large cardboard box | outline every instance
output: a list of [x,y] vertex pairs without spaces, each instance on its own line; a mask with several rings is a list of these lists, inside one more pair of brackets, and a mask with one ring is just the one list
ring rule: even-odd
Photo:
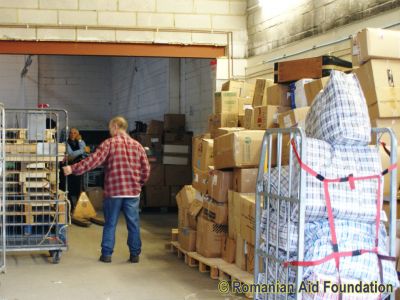
[[145,191],[146,197],[146,207],[168,207],[170,204],[170,191],[169,187],[165,186],[147,186]]
[[192,252],[196,250],[196,231],[187,227],[181,227],[183,228],[179,228],[178,239],[180,246],[185,250],[189,252]]
[[225,134],[227,134],[233,132],[245,130],[243,127],[222,127],[224,128],[219,128],[216,130],[215,137],[216,138]]
[[322,91],[329,81],[330,77],[322,77],[324,78],[317,79],[305,84],[304,86],[305,96],[306,94],[307,102],[308,106],[312,106],[311,105],[317,95]]
[[236,248],[235,259],[235,263],[237,267],[244,271],[246,271],[246,243],[242,237],[238,233],[236,240]]
[[254,92],[255,87],[254,84],[250,84],[242,81],[233,80],[229,80],[223,84],[221,90],[224,91],[232,91],[236,92],[238,97],[242,97],[253,98]]
[[165,178],[164,175],[165,181],[165,185],[170,186],[181,186],[191,184],[193,176],[192,175],[192,169],[190,165],[186,165],[182,166],[178,165],[165,165]]
[[358,78],[366,99],[369,109],[371,115],[381,118],[389,118],[400,117],[400,60],[397,61],[393,60],[378,60],[374,59],[369,61],[354,71]]
[[193,229],[197,229],[197,222],[199,217],[200,217],[203,207],[203,199],[201,194],[197,191],[196,192],[195,198],[194,200],[190,205],[187,212],[188,216],[188,226]]
[[235,240],[228,237],[227,237],[223,239],[221,252],[222,254],[222,259],[227,262],[231,264],[235,262],[236,248],[236,242]]
[[238,127],[238,114],[236,113],[224,113],[222,114],[214,114],[209,116],[208,122],[209,132],[210,132],[212,137],[214,137],[218,128],[225,127]]
[[221,257],[221,247],[223,240],[226,236],[227,229],[225,225],[219,225],[207,220],[203,218],[198,218],[197,231],[196,252],[203,256],[210,258],[214,258]]
[[301,107],[303,108],[298,108],[284,112],[278,115],[278,119],[279,127],[282,128],[287,128],[299,126],[304,128],[305,126],[305,121],[307,114],[309,110],[309,107]]
[[252,168],[248,169],[234,169],[233,174],[233,190],[239,193],[255,193],[257,177],[258,175],[258,169],[256,168]]
[[255,88],[254,93],[252,105],[255,106],[263,106],[267,105],[267,88],[273,84],[272,80],[266,79],[257,79],[255,84]]
[[279,114],[286,111],[291,109],[289,107],[277,106],[268,105],[266,106],[254,107],[254,121],[252,129],[257,130],[265,130],[265,129],[278,127],[278,114]]
[[210,170],[202,170],[195,168],[193,168],[193,179],[192,184],[195,189],[204,194],[206,194],[208,191],[208,186],[209,174]]
[[207,139],[199,137],[197,137],[193,139],[193,151],[192,155],[193,159],[192,163],[194,168],[201,170],[208,170],[208,167],[213,165],[213,158],[214,154],[213,152],[214,140],[212,139]]
[[244,117],[245,115],[245,110],[251,108],[252,108],[252,98],[238,98],[238,115]]
[[241,233],[241,224],[242,210],[241,212],[242,206],[241,202],[250,199],[255,199],[255,193],[238,193],[231,190],[228,193],[228,212],[229,210],[228,221],[229,237],[236,240],[236,236]]
[[215,201],[223,203],[228,203],[228,190],[232,188],[232,181],[233,173],[230,171],[213,170],[209,172],[208,187],[208,193]]
[[252,245],[256,244],[255,243],[255,195],[240,195],[241,210],[240,229],[240,234],[242,238]]
[[220,203],[215,201],[208,197],[204,197],[203,200],[203,217],[217,224],[226,225],[228,224],[228,203]]
[[183,114],[165,114],[164,117],[164,129],[165,131],[174,132],[184,132],[185,130],[185,115]]
[[252,108],[247,108],[249,109],[245,109],[245,111],[244,122],[243,127],[248,130],[252,129],[252,128],[254,121],[254,109]]
[[265,132],[256,130],[245,130],[223,135],[214,140],[214,165],[215,169],[236,168],[234,167],[240,168],[253,167],[258,166],[259,162],[262,140]]
[[184,132],[165,132],[164,135],[164,142],[165,144],[176,145],[191,145],[192,143],[192,139],[193,135],[192,133]]
[[230,91],[221,92],[217,92],[214,94],[215,100],[215,114],[221,114],[225,113],[232,114],[238,114],[238,96],[236,92]]
[[86,193],[89,198],[91,203],[96,211],[101,211],[103,210],[104,192],[102,187],[89,187],[86,189]]
[[353,65],[357,65],[362,64],[373,58],[396,59],[400,59],[400,53],[399,49],[400,39],[400,31],[388,30],[384,29],[372,28],[365,28],[354,36],[352,44]]
[[151,163],[150,166],[151,167],[150,176],[147,182],[146,181],[146,186],[163,186],[164,184],[164,165],[157,163]]
[[164,128],[164,122],[162,121],[155,120],[151,120],[147,128],[147,134],[153,135],[162,135]]
[[291,104],[289,96],[289,89],[287,85],[279,84],[275,84],[267,88],[267,103],[263,105],[267,105],[284,106],[290,107],[292,105]]
[[[371,123],[372,127],[381,128],[388,128],[392,129],[397,138],[398,143],[400,140],[400,118],[385,118],[377,119],[371,118]],[[388,134],[384,134],[383,136],[382,134],[380,141],[385,142],[388,146],[391,143],[390,138]],[[375,143],[375,139],[373,137],[373,143]]]
[[180,228],[189,226],[188,211],[191,204],[194,201],[195,197],[195,189],[190,185],[185,185],[179,192],[176,196],[176,201],[178,208],[178,227]]

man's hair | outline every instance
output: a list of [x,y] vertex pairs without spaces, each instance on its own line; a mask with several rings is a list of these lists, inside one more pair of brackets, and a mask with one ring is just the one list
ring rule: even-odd
[[114,124],[120,129],[122,129],[126,131],[128,128],[128,123],[125,118],[121,116],[119,116],[112,118],[110,121],[110,125],[114,125]]

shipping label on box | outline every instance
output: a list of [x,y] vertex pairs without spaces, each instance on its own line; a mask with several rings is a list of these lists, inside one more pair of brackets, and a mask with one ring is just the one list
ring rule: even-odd
[[197,228],[197,232],[196,251],[201,255],[205,257],[212,258],[221,257],[221,246],[223,241],[226,236],[227,228],[225,225],[219,225],[200,217],[198,220]]
[[276,106],[268,105],[268,106],[255,107],[254,110],[254,118],[253,129],[258,130],[265,130],[265,129],[278,127],[278,114],[291,109],[288,107]]
[[267,88],[267,100],[266,105],[283,106],[290,107],[291,105],[290,99],[288,95],[289,91],[289,89],[287,85],[279,84],[275,84]]
[[304,87],[305,94],[307,99],[307,103],[310,107],[315,98],[325,87],[329,81],[330,77],[322,77],[324,78],[317,79],[305,84]]
[[232,188],[232,179],[233,175],[232,172],[228,171],[212,170],[214,171],[210,171],[209,175],[208,186],[208,194],[209,194],[211,198],[218,202],[225,203],[228,201],[228,190]]
[[215,114],[221,114],[225,113],[232,114],[238,114],[238,96],[236,92],[228,91],[226,92],[216,92],[215,95]]
[[203,216],[208,220],[212,221],[217,224],[226,225],[227,225],[228,221],[228,204],[226,203],[220,203],[215,201],[208,197],[205,197],[203,201]]
[[239,98],[238,101],[238,115],[241,116],[245,116],[245,110],[247,109],[251,109],[252,107],[252,99],[250,98]]
[[303,108],[298,108],[285,112],[282,113],[278,115],[278,119],[279,127],[282,128],[287,128],[299,126],[302,127],[301,125],[305,124],[305,120],[308,112],[309,111],[309,107],[301,107]]

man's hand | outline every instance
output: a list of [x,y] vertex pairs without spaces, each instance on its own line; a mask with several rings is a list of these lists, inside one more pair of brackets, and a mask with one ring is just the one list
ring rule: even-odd
[[63,166],[64,175],[67,176],[72,174],[72,170],[71,166],[65,166],[64,168]]

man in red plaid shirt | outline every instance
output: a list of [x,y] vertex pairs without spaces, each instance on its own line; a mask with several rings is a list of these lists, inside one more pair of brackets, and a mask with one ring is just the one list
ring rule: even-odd
[[111,262],[111,258],[115,242],[115,232],[118,221],[119,213],[122,210],[125,216],[128,230],[128,239],[127,243],[130,251],[130,256],[129,261],[136,264],[139,260],[139,255],[141,251],[140,226],[139,219],[139,206],[141,189],[147,180],[150,174],[150,166],[145,151],[141,145],[127,134],[128,123],[123,117],[115,117],[110,121],[109,126],[111,137],[102,143],[91,156],[75,164],[64,167],[64,172],[66,176],[71,174],[80,175],[101,165],[105,167],[104,199],[103,207],[105,219],[102,241],[102,253],[100,257],[100,261],[105,262]]

